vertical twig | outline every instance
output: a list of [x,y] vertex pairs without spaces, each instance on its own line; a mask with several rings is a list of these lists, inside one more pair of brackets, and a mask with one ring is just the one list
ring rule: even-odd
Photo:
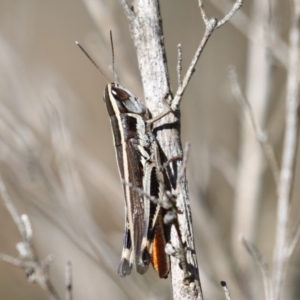
[[[253,131],[253,127],[248,120],[247,115],[248,111],[242,111],[241,121],[242,120],[240,135],[241,139],[239,147],[239,157],[236,183],[235,188],[232,229],[232,246],[237,264],[242,271],[243,276],[243,280],[248,282],[247,287],[248,291],[255,298],[260,296],[254,294],[258,292],[258,279],[245,251],[238,242],[239,235],[242,234],[249,240],[256,241],[256,230],[260,197],[262,186],[262,179],[265,159]],[[249,41],[247,63],[246,76],[245,97],[249,102],[252,108],[258,128],[265,128],[266,113],[268,108],[270,88],[270,83],[271,61],[265,37],[265,32],[268,32],[269,1],[264,1],[256,0],[252,2],[252,14],[248,29],[248,34],[252,36],[256,42]]]
[[[163,33],[161,25],[161,19],[158,1],[153,1],[135,0],[134,12],[128,12],[128,6],[125,1],[121,1],[130,22],[131,32],[136,49],[143,86],[146,103],[148,108],[154,117],[163,111],[163,105],[162,100],[165,94],[170,90],[166,56],[163,41]],[[187,249],[189,249],[188,260],[190,266],[193,274],[194,282],[187,286],[183,284],[183,273],[179,266],[176,258],[171,257],[172,271],[173,299],[202,299],[202,292],[199,278],[193,237],[191,224],[187,225],[185,220],[186,214],[190,215],[187,192],[185,190],[185,194],[182,193],[177,199],[177,205],[183,213],[179,217],[180,227],[180,231],[183,235],[187,244]],[[178,128],[178,119],[174,116],[169,114],[162,120],[155,123],[156,127],[163,123],[176,124],[166,129],[156,131],[156,137],[162,149],[166,156],[166,161],[171,158],[177,156],[182,153]],[[178,161],[171,163],[173,174],[170,174],[175,185],[177,180],[176,170],[180,170],[180,163]],[[172,229],[172,244],[174,248],[178,248],[177,233]],[[185,188],[185,179],[183,183]],[[182,226],[183,221],[186,223]]]
[[298,117],[297,112],[299,104],[299,63],[300,65],[299,49],[300,31],[299,33],[300,10],[300,4],[299,0],[293,0],[293,10],[292,21],[289,36],[290,49],[289,50],[289,63],[287,83],[286,110],[286,122],[284,140],[283,146],[282,163],[280,175],[280,182],[278,188],[277,226],[276,233],[276,238],[274,254],[273,292],[274,299],[277,300],[281,298],[283,283],[285,278],[287,258],[286,248],[287,246],[287,233],[289,214],[289,203],[291,195],[291,190],[294,174],[294,166],[296,154],[296,150],[298,141],[297,131],[298,125]]
[[275,155],[274,150],[272,146],[269,141],[267,132],[263,131],[257,121],[253,110],[251,104],[247,98],[243,94],[239,85],[236,72],[234,67],[230,66],[228,69],[229,73],[229,77],[231,84],[232,93],[249,117],[252,126],[257,140],[260,144],[271,169],[274,180],[277,187],[279,182],[279,167]]
[[[166,93],[170,91],[170,86],[163,39],[163,31],[158,0],[154,1],[138,0],[134,1],[134,12],[125,0],[120,0],[126,14],[130,22],[131,32],[136,49],[143,84],[144,94],[147,106],[153,116],[158,115],[163,110],[162,101]],[[157,139],[165,156],[167,161],[172,158],[183,152],[181,147],[180,136],[179,107],[184,92],[193,74],[198,60],[209,38],[216,28],[222,25],[239,9],[242,4],[242,0],[237,0],[234,4],[231,11],[220,21],[215,18],[207,19],[202,1],[199,1],[199,6],[206,26],[206,30],[202,40],[182,81],[177,90],[173,99],[169,99],[171,103],[172,110],[176,113],[167,115],[164,119],[156,123],[155,131]],[[194,279],[188,286],[183,284],[183,273],[178,264],[178,259],[171,258],[172,267],[171,270],[172,274],[173,296],[174,299],[203,299],[202,291],[199,277],[197,261],[195,249],[190,205],[188,197],[187,183],[185,176],[181,181],[181,191],[177,198],[177,208],[183,212],[178,219],[183,240],[188,250],[187,259]],[[181,161],[174,161],[170,167],[169,177],[173,183],[173,193],[176,189],[176,184],[178,176],[178,170],[181,170]],[[171,240],[176,249],[178,245],[178,238],[176,232],[172,229]],[[172,126],[164,127],[163,124],[172,124]]]

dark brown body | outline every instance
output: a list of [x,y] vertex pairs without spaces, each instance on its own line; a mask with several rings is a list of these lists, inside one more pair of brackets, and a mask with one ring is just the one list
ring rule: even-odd
[[157,170],[153,156],[157,155],[157,145],[152,133],[148,132],[145,119],[146,117],[146,110],[142,103],[136,97],[116,83],[112,83],[106,86],[104,97],[110,118],[120,176],[125,183],[123,186],[125,198],[125,225],[124,242],[121,262],[118,271],[119,275],[123,277],[131,273],[133,260],[140,275],[146,272],[151,261],[155,270],[157,271],[160,277],[166,277],[169,271],[169,258],[164,251],[165,245],[164,227],[162,222],[160,206],[153,203],[143,195],[128,185],[129,182],[133,187],[141,190],[148,194],[157,198],[161,197],[160,185],[157,179]]

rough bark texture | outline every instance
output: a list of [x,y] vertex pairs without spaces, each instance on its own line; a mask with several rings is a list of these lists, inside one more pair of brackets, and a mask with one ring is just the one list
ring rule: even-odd
[[[128,9],[127,14],[131,22],[131,33],[136,48],[138,61],[143,85],[145,100],[148,107],[153,117],[157,115],[166,109],[166,104],[162,100],[169,91],[170,85],[165,53],[163,33],[158,1],[136,0],[134,7],[134,12],[132,15]],[[183,179],[182,187],[179,195],[177,199],[178,207],[182,212],[179,217],[180,230],[188,251],[187,255],[188,263],[194,279],[187,286],[183,282],[183,273],[178,264],[178,259],[171,258],[171,273],[174,299],[202,299],[202,294],[200,282],[191,221],[191,214],[190,205],[187,188],[186,179]],[[155,123],[155,131],[157,135],[157,139],[167,159],[174,157],[182,153],[182,148],[180,138],[180,115],[177,111],[175,114],[170,114],[161,120]],[[181,166],[181,161],[178,160],[171,164],[171,179],[174,184]],[[177,233],[172,230],[172,245],[177,246],[178,244]]]

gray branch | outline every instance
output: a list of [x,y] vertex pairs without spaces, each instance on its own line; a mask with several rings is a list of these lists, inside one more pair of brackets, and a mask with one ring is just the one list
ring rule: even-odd
[[[166,161],[178,156],[183,153],[180,137],[180,117],[179,106],[184,92],[193,74],[198,60],[209,38],[216,28],[224,24],[237,10],[242,4],[241,0],[236,1],[230,13],[220,21],[215,18],[207,19],[203,5],[201,0],[200,8],[206,26],[206,30],[194,57],[173,99],[170,92],[170,85],[164,43],[164,39],[162,25],[158,0],[135,0],[132,9],[125,0],[120,0],[130,24],[131,33],[136,49],[139,67],[142,79],[145,101],[152,116],[158,116],[164,109],[165,104],[162,100],[167,93],[169,95],[168,100],[174,113],[166,115],[167,116],[155,123],[154,131],[162,150],[166,157]],[[182,240],[186,245],[189,270],[192,275],[192,280],[187,284],[184,283],[184,273],[178,263],[178,259],[171,257],[171,274],[173,289],[173,299],[203,299],[202,289],[200,281],[193,234],[191,211],[185,173],[180,180],[180,191],[177,197],[177,208],[183,213],[178,215],[179,228],[182,236]],[[182,170],[182,161],[177,160],[172,162],[169,167],[168,174],[174,187],[172,193],[177,195],[176,190],[177,180],[179,175],[177,170]],[[176,231],[172,227],[171,238],[171,242],[174,247],[178,248],[179,241]],[[178,74],[179,82],[181,82],[181,74]],[[181,58],[179,53],[179,65]],[[180,67],[177,69],[181,72]]]

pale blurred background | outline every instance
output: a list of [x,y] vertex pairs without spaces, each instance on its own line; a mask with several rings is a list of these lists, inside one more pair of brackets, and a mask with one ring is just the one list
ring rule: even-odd
[[[108,117],[102,98],[106,81],[74,43],[76,39],[87,49],[108,76],[112,79],[109,29],[113,29],[116,69],[121,83],[142,98],[142,89],[133,44],[130,37],[128,23],[117,0],[72,1],[0,0],[0,158],[1,176],[19,212],[28,214],[33,226],[34,240],[40,259],[52,253],[55,259],[50,268],[52,282],[64,300],[64,277],[66,261],[72,260],[74,284],[74,299],[171,299],[170,279],[160,281],[152,269],[143,276],[134,273],[125,279],[119,278],[116,272],[121,253],[124,217],[123,196],[116,163]],[[249,57],[251,49],[246,35],[255,12],[251,1],[247,1],[234,18],[235,24],[228,23],[215,32],[204,51],[182,102],[182,142],[191,141],[191,154],[188,166],[188,176],[197,252],[205,299],[225,299],[219,280],[227,281],[233,299],[263,299],[262,283],[259,271],[239,241],[238,235],[243,234],[257,245],[267,260],[271,263],[274,244],[276,205],[276,191],[275,184],[264,158],[260,161],[253,206],[251,229],[245,232],[236,219],[247,219],[248,201],[242,197],[252,193],[237,187],[248,185],[239,183],[241,168],[246,169],[239,153],[246,135],[242,130],[242,123],[250,124],[231,92],[227,69],[229,65],[235,65],[242,89],[249,87],[250,65],[253,59]],[[176,68],[178,43],[182,43],[183,57],[183,71],[187,69],[205,29],[196,1],[163,0],[161,7],[169,69],[173,92],[177,87]],[[261,122],[268,131],[279,162],[280,161],[284,116],[286,70],[283,63],[268,53],[269,90]],[[37,285],[28,283],[24,271],[0,261],[0,299],[48,299]],[[15,245],[21,239],[17,229],[5,207],[0,200],[0,252],[18,256]],[[262,1],[274,4],[267,21],[275,25],[282,40],[286,43],[290,20],[287,2],[283,1]],[[299,252],[297,248],[289,267],[285,299],[300,299],[299,280]],[[205,1],[208,15],[220,18],[225,14],[219,9],[231,1]],[[294,186],[292,220],[297,220],[299,208],[299,191],[297,176]],[[260,152],[253,130],[249,130],[249,135]],[[255,79],[260,81],[262,71],[254,68]],[[249,186],[255,181],[249,175]],[[282,58],[288,59],[283,49]]]

